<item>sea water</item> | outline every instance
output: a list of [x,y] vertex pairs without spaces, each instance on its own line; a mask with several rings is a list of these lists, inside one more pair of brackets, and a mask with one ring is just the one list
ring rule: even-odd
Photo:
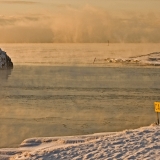
[[154,111],[153,103],[160,100],[160,67],[142,66],[138,66],[115,64],[97,63],[94,59],[115,58],[127,57],[147,54],[153,52],[158,52],[160,44],[110,44],[108,47],[108,44],[1,44],[1,48],[6,51],[11,58],[14,64],[14,70],[0,70],[0,147],[17,147],[25,138],[38,137],[80,135],[101,132],[110,132],[136,128],[150,124],[156,121],[156,115]]

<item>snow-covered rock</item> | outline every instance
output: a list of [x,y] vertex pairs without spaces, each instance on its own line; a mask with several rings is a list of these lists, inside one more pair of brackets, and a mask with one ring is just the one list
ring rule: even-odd
[[0,50],[0,69],[13,69],[13,64],[10,57],[6,54],[6,52],[1,50],[1,47]]

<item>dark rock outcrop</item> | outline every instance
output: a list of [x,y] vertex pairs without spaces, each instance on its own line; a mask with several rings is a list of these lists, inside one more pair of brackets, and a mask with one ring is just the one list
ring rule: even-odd
[[10,57],[8,56],[6,52],[5,52],[0,49],[0,69],[13,69],[13,62],[12,62]]

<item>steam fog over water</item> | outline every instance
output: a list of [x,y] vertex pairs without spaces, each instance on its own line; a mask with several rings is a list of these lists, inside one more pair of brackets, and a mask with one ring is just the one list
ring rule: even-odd
[[[17,4],[17,9],[20,8],[20,10],[13,11],[11,6],[15,6],[15,2],[16,3],[24,3],[19,1],[14,2],[10,1],[7,1],[10,8],[10,14],[4,14],[3,10],[8,11],[7,5],[3,3],[5,2],[1,2],[0,26],[0,34],[2,38],[0,39],[0,43],[44,43],[42,42],[49,43],[94,43],[105,43],[109,40],[115,43],[119,42],[132,43],[137,43],[141,42],[150,43],[160,43],[160,37],[159,33],[160,25],[159,9],[158,7],[160,2],[156,1],[152,2],[151,0],[143,1],[134,1],[126,2],[125,0],[117,1],[106,1],[102,0],[101,2],[93,1],[88,2],[84,1],[78,5],[79,2],[70,2],[76,5],[69,5],[67,1],[63,2],[58,2],[50,1],[51,4],[43,4],[44,9],[38,11],[34,4],[27,5]],[[38,4],[41,6],[37,7],[40,9],[42,4]],[[28,12],[22,12],[26,10]]]
[[19,44],[15,43],[17,44],[1,44],[1,48],[4,50],[9,54],[13,61],[15,65],[49,65],[68,66],[77,65],[81,66],[105,66],[102,64],[98,64],[95,61],[94,65],[93,65],[93,61],[96,57],[98,59],[102,59],[102,60],[109,57],[112,58],[126,58],[136,56],[143,55],[154,52],[159,52],[160,50],[159,48],[160,44],[158,43],[124,43],[110,43],[108,47],[108,43],[69,43],[65,44],[65,43],[54,44],[50,43],[46,44]]
[[1,48],[6,51],[11,58],[14,64],[14,69],[11,71],[0,71],[0,129],[1,133],[0,140],[0,147],[15,147],[25,139],[30,137],[71,135],[88,134],[98,132],[118,131],[124,129],[137,128],[141,126],[148,125],[156,121],[156,116],[154,112],[153,101],[160,101],[160,85],[159,81],[160,77],[159,67],[143,66],[131,66],[116,64],[92,63],[95,57],[99,59],[110,58],[118,58],[134,56],[146,54],[153,52],[160,52],[159,44],[110,44],[108,47],[108,44],[1,44]]

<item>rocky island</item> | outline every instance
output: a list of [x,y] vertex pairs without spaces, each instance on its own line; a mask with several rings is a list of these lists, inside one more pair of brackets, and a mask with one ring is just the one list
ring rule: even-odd
[[13,62],[12,62],[10,57],[8,56],[6,52],[1,50],[1,47],[0,50],[0,70],[5,69],[13,69]]

